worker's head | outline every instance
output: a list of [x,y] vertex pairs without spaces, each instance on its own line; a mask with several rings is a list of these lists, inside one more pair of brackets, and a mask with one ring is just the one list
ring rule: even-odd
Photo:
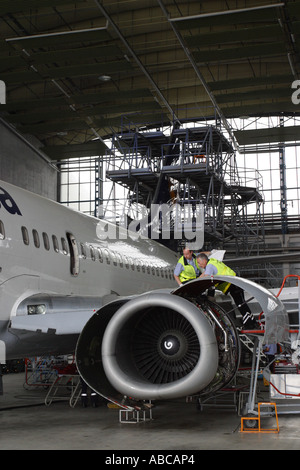
[[184,248],[183,251],[183,255],[186,259],[190,260],[192,259],[193,251],[188,248]]
[[208,258],[206,254],[202,253],[201,252],[198,256],[197,254],[197,262],[199,267],[203,269],[205,269],[206,266],[208,262]]

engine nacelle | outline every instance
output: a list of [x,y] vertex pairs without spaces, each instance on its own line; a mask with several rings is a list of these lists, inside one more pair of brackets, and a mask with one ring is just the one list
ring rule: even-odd
[[80,336],[76,350],[76,361],[79,372],[88,385],[98,393],[106,397],[128,396],[140,400],[171,399],[191,395],[211,393],[223,387],[233,379],[239,365],[240,349],[238,334],[230,317],[218,305],[199,298],[189,299],[169,293],[156,291],[128,299],[120,299],[101,308],[87,323]]

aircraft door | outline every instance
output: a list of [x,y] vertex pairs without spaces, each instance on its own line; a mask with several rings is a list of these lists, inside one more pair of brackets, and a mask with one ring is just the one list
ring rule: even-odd
[[73,276],[78,276],[79,272],[79,256],[77,243],[75,238],[71,233],[67,233],[67,238],[69,246],[70,252],[70,271]]

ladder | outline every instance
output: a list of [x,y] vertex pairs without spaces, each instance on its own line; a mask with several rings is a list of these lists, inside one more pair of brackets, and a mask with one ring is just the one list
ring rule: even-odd
[[80,379],[78,374],[74,375],[59,375],[55,381],[51,385],[47,394],[45,398],[45,405],[50,406],[53,401],[62,401],[64,400],[69,401],[70,406],[73,407],[76,405],[81,389],[81,384]]
[[[252,340],[248,335],[244,333],[240,333],[239,336],[241,342],[249,349],[251,353],[253,353],[255,348],[254,346],[254,342]],[[261,358],[262,357],[266,357],[262,350],[260,353]]]
[[[258,402],[258,413],[257,417],[241,417],[241,432],[256,433],[279,433],[279,429],[277,409],[276,403],[266,402]],[[261,425],[261,416],[275,416],[276,422],[276,426],[269,428],[263,428]],[[274,412],[268,411],[263,414],[261,411],[262,406],[270,408],[274,407]]]

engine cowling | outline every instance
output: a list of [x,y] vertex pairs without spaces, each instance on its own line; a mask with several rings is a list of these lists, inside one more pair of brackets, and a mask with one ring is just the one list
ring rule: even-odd
[[233,378],[238,367],[240,351],[239,339],[233,323],[226,313],[217,305],[204,299],[189,299],[169,293],[156,291],[128,299],[121,299],[107,305],[98,311],[87,323],[80,336],[76,350],[76,361],[79,372],[88,385],[98,393],[106,397],[128,396],[140,400],[171,399],[190,395],[211,393],[223,387]]

